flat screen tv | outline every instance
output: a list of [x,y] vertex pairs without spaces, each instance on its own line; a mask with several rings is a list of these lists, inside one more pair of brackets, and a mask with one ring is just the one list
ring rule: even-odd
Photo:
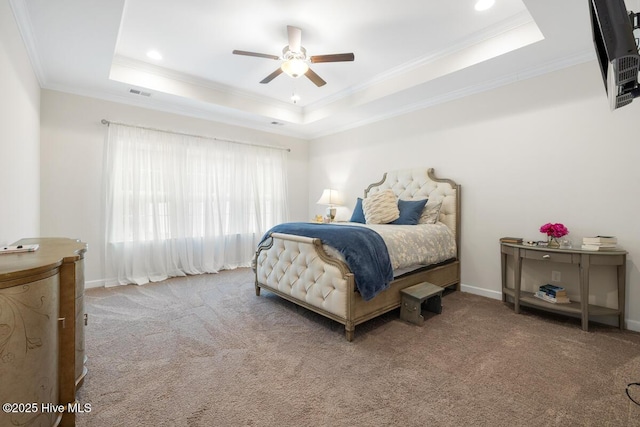
[[611,110],[615,110],[632,102],[633,98],[640,96],[640,89],[638,83],[638,76],[640,69],[640,57],[633,32],[639,15],[627,11],[624,0],[588,0],[589,4],[594,45],[608,98]]

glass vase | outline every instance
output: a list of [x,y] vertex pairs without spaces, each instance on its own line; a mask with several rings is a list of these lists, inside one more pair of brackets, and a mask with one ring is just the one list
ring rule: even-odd
[[560,248],[560,243],[559,238],[551,236],[548,236],[548,242],[547,247],[552,248]]

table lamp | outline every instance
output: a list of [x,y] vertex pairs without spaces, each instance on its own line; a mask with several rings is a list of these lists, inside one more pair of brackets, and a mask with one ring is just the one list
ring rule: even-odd
[[331,189],[324,189],[322,194],[316,204],[324,205],[328,206],[326,213],[327,218],[329,218],[329,222],[333,222],[335,218],[336,214],[336,206],[343,205],[343,199],[341,194],[337,190]]

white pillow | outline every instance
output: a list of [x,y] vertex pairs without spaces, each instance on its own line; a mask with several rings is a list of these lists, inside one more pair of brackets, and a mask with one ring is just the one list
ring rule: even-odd
[[434,224],[438,221],[441,208],[442,204],[442,200],[437,201],[431,198],[429,198],[425,207],[418,222],[420,224]]
[[390,189],[375,194],[364,199],[362,203],[363,210],[367,225],[368,224],[384,224],[392,222],[399,218],[399,211],[397,199],[395,193]]

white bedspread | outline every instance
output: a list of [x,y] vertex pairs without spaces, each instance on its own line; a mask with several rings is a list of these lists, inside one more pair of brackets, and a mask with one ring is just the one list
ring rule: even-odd
[[[377,232],[383,239],[387,247],[394,272],[396,276],[406,271],[412,269],[445,261],[456,256],[456,242],[453,232],[445,225],[441,223],[431,224],[405,225],[373,224],[365,224],[346,222],[335,224],[367,227]],[[340,259],[345,260],[335,248],[324,245],[324,249],[327,253]]]

